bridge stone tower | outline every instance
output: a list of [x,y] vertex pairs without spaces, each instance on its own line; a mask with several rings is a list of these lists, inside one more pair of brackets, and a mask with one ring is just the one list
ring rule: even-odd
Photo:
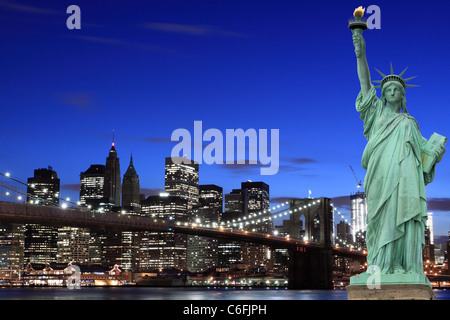
[[293,238],[301,239],[319,244],[320,246],[304,248],[299,247],[289,250],[290,261],[289,264],[289,287],[295,289],[333,289],[332,276],[332,250],[333,212],[329,198],[317,198],[315,199],[307,198],[305,199],[290,199],[289,203],[291,211],[289,227],[289,235]]

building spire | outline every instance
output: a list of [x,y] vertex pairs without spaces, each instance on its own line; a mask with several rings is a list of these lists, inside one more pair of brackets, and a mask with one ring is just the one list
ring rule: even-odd
[[130,157],[130,162],[127,170],[125,174],[125,176],[138,176],[134,167],[132,153]]
[[112,137],[112,145],[110,150],[110,154],[112,153],[116,153],[115,144],[115,131],[113,128]]

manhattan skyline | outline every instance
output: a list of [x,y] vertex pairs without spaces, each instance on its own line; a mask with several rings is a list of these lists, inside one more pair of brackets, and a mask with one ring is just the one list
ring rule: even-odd
[[[203,121],[203,131],[213,127],[224,133],[226,129],[280,129],[280,169],[275,176],[262,176],[256,165],[200,165],[199,184],[217,184],[227,194],[247,180],[262,181],[271,186],[271,203],[288,197],[305,198],[309,196],[334,198],[344,209],[343,214],[349,219],[349,194],[357,191],[355,178],[349,166],[354,169],[358,180],[364,180],[361,158],[366,142],[355,103],[359,88],[351,34],[346,24],[357,6],[379,5],[381,12],[381,29],[364,31],[372,80],[381,79],[375,68],[387,74],[391,61],[397,74],[407,67],[405,77],[419,76],[413,82],[421,87],[406,89],[407,109],[417,120],[425,139],[435,131],[449,138],[449,100],[448,79],[450,44],[446,40],[450,32],[450,25],[445,18],[430,18],[427,4],[423,2],[349,1],[342,3],[323,1],[319,5],[297,1],[193,1],[111,2],[65,1],[0,1],[0,35],[5,49],[0,54],[1,82],[0,101],[4,119],[0,132],[2,137],[0,169],[23,182],[32,175],[34,169],[52,166],[61,180],[61,196],[78,200],[79,175],[93,164],[104,164],[111,146],[113,129],[122,174],[127,170],[131,153],[144,195],[156,194],[164,188],[164,162],[177,142],[170,142],[172,132],[179,128],[194,131],[194,121]],[[445,237],[450,229],[450,162],[448,153],[437,167],[435,181],[426,187],[429,210],[434,213],[435,235]],[[81,8],[81,30],[68,30],[66,8],[73,3]],[[442,12],[450,8],[448,2],[438,1],[432,4]]]

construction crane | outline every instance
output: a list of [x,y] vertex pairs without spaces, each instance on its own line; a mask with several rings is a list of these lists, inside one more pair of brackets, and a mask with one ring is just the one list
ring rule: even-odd
[[360,188],[362,184],[361,185],[361,180],[359,180],[359,183],[357,177],[351,165],[349,165],[352,172],[354,176],[357,183],[357,190],[358,194],[360,192]]

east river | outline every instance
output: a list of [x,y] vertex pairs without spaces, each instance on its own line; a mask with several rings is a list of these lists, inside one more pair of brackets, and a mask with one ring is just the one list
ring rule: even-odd
[[[0,288],[0,300],[184,300],[201,301],[210,300],[214,301],[221,300],[347,300],[347,292],[345,289],[325,290],[290,290],[282,288],[277,289],[273,288],[268,289],[262,288],[197,288],[151,287],[82,287],[78,289],[47,287],[9,288],[11,287]],[[450,300],[450,290],[440,289],[434,291],[436,295],[436,300]]]

